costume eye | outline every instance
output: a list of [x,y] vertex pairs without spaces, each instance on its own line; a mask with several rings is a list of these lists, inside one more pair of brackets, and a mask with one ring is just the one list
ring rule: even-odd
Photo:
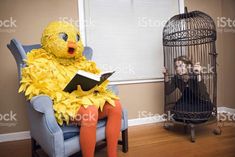
[[59,37],[65,41],[67,41],[68,37],[68,35],[66,33],[62,32],[60,34],[59,32]]
[[80,39],[80,37],[77,33],[76,38],[77,43]]

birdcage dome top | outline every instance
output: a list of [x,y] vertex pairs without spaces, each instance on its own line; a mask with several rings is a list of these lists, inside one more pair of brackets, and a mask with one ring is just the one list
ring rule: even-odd
[[216,27],[214,22],[212,18],[208,15],[200,11],[195,11],[189,12],[188,13],[186,9],[186,13],[180,14],[177,15],[172,17],[166,24],[163,30],[163,45],[166,46],[180,46],[195,45],[202,44],[210,42],[214,42],[216,39]]

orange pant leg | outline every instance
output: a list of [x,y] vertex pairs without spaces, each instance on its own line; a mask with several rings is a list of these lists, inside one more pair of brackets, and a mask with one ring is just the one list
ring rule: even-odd
[[117,105],[114,107],[107,103],[105,104],[102,113],[99,109],[99,113],[98,115],[99,119],[101,119],[105,117],[107,117],[106,131],[107,149],[107,156],[110,157],[117,157],[117,149],[119,134],[120,136],[121,122],[122,110],[121,106],[120,101],[115,101],[115,105]]
[[95,148],[96,142],[96,129],[98,118],[98,108],[94,106],[90,106],[86,108],[82,107],[80,107],[80,108],[77,115],[76,121],[80,123],[81,127],[80,128],[80,144],[83,157],[94,157]]
[[114,107],[108,104],[109,103],[105,104],[102,112],[98,110],[95,106],[90,106],[87,108],[81,107],[78,112],[77,116],[76,121],[80,123],[81,126],[80,131],[80,143],[83,157],[94,157],[95,146],[96,142],[96,127],[98,118],[101,119],[107,117],[106,131],[107,147],[107,153],[108,157],[117,157],[117,147],[121,126],[121,118],[122,112],[121,105],[119,101],[116,101],[115,104],[116,106]]

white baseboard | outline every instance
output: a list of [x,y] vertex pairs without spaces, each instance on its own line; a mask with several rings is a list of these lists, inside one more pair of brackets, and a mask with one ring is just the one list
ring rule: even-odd
[[153,117],[138,118],[134,119],[129,119],[128,122],[128,126],[134,126],[147,124],[156,123],[162,122],[165,120],[159,119],[158,118],[153,116]]
[[29,131],[24,131],[20,132],[17,132],[5,134],[0,134],[0,143],[3,142],[15,141],[20,140],[30,139],[31,138],[30,133]]
[[226,107],[218,107],[217,110],[218,113],[222,113],[235,114],[235,109]]
[[[6,142],[13,141],[29,139],[31,138],[30,133],[29,131],[23,131],[21,132],[17,132],[4,134],[0,134],[0,143],[2,142]],[[155,117],[146,117],[144,118],[129,119],[128,122],[128,126],[134,126],[147,124],[163,122],[163,120]],[[217,113],[226,113],[235,114],[235,109],[230,108],[226,107],[218,107],[217,111],[219,112]]]

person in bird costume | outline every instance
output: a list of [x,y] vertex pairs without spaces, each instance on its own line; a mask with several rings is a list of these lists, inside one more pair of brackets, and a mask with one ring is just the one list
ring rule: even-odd
[[41,42],[41,48],[32,50],[27,54],[27,58],[25,61],[26,65],[22,70],[22,78],[19,92],[24,92],[26,97],[29,99],[40,94],[47,95],[53,100],[53,108],[57,122],[61,125],[64,123],[68,124],[71,123],[75,123],[80,125],[80,142],[82,153],[84,157],[93,157],[96,143],[96,125],[98,120],[107,117],[106,131],[107,147],[107,155],[110,157],[117,157],[117,146],[121,125],[121,105],[117,96],[111,91],[107,89],[108,81],[106,81],[99,85],[88,91],[83,91],[79,85],[72,93],[63,92],[63,90],[78,70],[83,70],[94,74],[98,74],[101,72],[93,61],[86,60],[82,53],[84,49],[78,29],[70,23],[60,21],[56,21],[49,24],[45,29],[42,35]]

